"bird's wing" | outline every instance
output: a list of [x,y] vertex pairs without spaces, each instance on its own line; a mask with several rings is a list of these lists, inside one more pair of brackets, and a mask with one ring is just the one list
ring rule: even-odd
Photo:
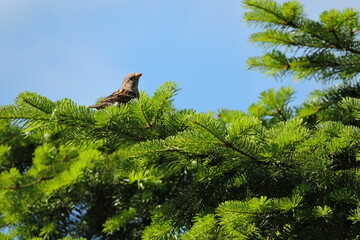
[[110,95],[103,99],[98,102],[100,103],[93,105],[92,105],[88,107],[100,109],[112,105],[119,104],[123,104],[128,102],[133,99],[138,97],[136,93],[131,91],[127,91],[122,89],[119,90],[114,92]]
[[112,102],[126,103],[134,98],[137,98],[136,93],[132,92],[133,91],[128,91],[121,89],[119,90],[112,93],[112,94],[105,98],[100,101],[100,103],[108,103],[106,102],[114,103]]
[[108,104],[103,103],[101,104],[96,104],[88,106],[90,108],[102,109],[113,104],[109,103],[106,103]]

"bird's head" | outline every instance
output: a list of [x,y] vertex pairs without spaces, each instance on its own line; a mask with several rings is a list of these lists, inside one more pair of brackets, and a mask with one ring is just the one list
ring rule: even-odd
[[138,88],[138,84],[139,80],[142,75],[142,73],[131,73],[127,75],[126,76],[123,81],[122,86],[122,88],[127,90],[136,91]]

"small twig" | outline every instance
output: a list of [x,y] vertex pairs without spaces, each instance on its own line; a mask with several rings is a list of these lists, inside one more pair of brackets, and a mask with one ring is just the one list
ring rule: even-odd
[[52,179],[55,177],[53,176],[49,177],[42,177],[34,182],[30,183],[26,185],[20,186],[16,185],[12,187],[2,188],[0,188],[0,189],[5,190],[19,190],[21,189],[30,187],[40,183],[43,181]]
[[147,124],[148,125],[144,128],[150,128],[153,124],[147,117],[144,111],[143,106],[142,104],[138,104],[140,105],[140,109],[143,116]]
[[258,161],[260,161],[257,158],[239,149],[234,146],[233,145],[232,143],[225,141],[219,137],[209,129],[205,126],[197,122],[193,122],[195,123],[210,133],[221,142],[220,144],[224,146],[228,147],[233,150],[253,160]]

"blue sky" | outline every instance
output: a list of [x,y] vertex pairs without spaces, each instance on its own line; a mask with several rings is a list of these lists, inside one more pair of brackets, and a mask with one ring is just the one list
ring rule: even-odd
[[[151,94],[159,86],[167,81],[174,81],[182,89],[174,102],[177,108],[193,108],[199,111],[216,111],[221,108],[246,110],[251,103],[256,102],[260,93],[268,88],[289,85],[294,86],[297,92],[294,104],[300,104],[309,92],[322,86],[312,81],[296,83],[289,79],[278,82],[258,72],[247,70],[245,62],[248,57],[262,55],[262,50],[249,42],[248,37],[257,30],[245,24],[242,19],[243,10],[240,0],[115,0],[64,0],[60,1],[38,0],[0,0],[0,104],[11,104],[19,92],[32,91],[54,100],[70,98],[79,104],[92,105],[99,96],[106,96],[120,87],[123,77],[129,72],[141,72],[140,88]],[[316,19],[321,12],[331,8],[360,7],[360,0],[302,0],[310,18]]]

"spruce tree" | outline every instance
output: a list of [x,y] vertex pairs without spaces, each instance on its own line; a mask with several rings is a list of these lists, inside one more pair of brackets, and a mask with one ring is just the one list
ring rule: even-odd
[[0,107],[0,223],[2,239],[244,239],[360,239],[360,127],[360,85],[358,81],[360,57],[359,34],[359,13],[352,9],[325,11],[318,21],[308,19],[303,11],[303,6],[296,1],[279,4],[271,0],[243,0],[244,6],[250,10],[244,14],[245,21],[264,28],[261,32],[253,34],[250,39],[270,50],[264,56],[250,58],[248,62],[250,68],[265,72],[276,77],[291,75],[298,79],[315,79],[327,84],[338,82],[337,86],[315,91],[303,105],[291,106],[294,90],[286,87],[264,91],[257,102],[251,105],[247,112],[232,110],[222,110],[215,116],[188,109],[178,110],[171,104],[178,91],[176,83],[166,82],[151,97],[142,91],[141,97],[124,105],[97,110],[78,105],[69,99],[52,101],[35,93],[25,92],[18,95],[14,104]]

